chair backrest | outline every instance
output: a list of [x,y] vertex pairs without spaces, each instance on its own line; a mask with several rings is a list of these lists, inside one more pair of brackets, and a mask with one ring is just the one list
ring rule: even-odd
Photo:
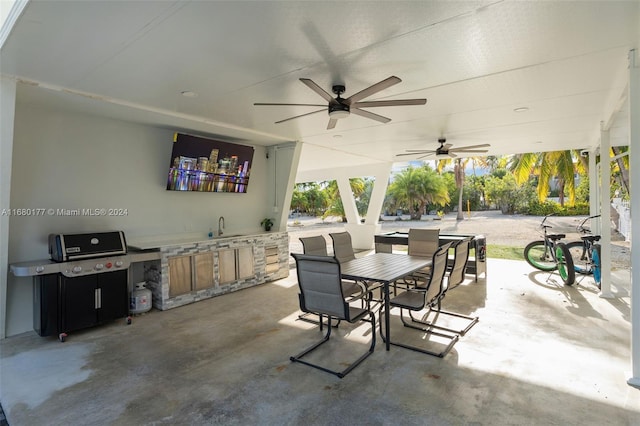
[[349,320],[349,309],[344,297],[342,290],[340,265],[334,257],[299,254],[292,254],[296,262],[298,282],[300,290],[300,307],[302,311],[328,315],[338,319]]
[[432,257],[438,248],[439,246],[439,229],[409,229],[408,238],[408,254],[414,256]]
[[430,304],[434,301],[438,299],[443,291],[443,283],[445,274],[447,270],[448,251],[452,243],[448,243],[439,247],[433,255],[432,260],[431,274],[427,285],[426,298],[426,304]]
[[327,250],[327,246],[325,238],[321,235],[317,236],[299,238],[302,243],[303,247],[304,254],[312,255],[327,256],[328,254]]
[[353,249],[351,237],[348,232],[342,232],[338,233],[330,233],[333,243],[333,247],[334,255],[340,263],[355,259],[355,254]]
[[471,238],[470,237],[462,240],[455,246],[453,265],[449,274],[447,285],[447,290],[454,288],[464,281],[466,266],[468,261]]

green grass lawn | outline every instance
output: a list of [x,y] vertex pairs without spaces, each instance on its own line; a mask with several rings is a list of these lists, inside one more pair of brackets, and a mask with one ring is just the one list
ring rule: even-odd
[[[525,248],[521,247],[503,245],[487,244],[487,258],[493,258],[515,260],[524,260],[523,252]],[[398,245],[394,245],[394,252],[407,252],[407,246]],[[454,249],[450,249],[450,254],[452,257],[454,253]],[[473,255],[473,252],[470,253]]]
[[487,257],[490,258],[506,259],[515,260],[524,260],[523,254],[524,248],[522,247],[501,245],[487,244]]

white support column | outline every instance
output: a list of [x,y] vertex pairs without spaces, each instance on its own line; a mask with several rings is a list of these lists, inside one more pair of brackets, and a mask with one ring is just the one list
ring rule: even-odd
[[[600,210],[599,181],[598,163],[596,163],[597,151],[595,148],[594,150],[589,152],[589,192],[590,216],[594,216],[599,214]],[[600,234],[600,220],[593,219],[590,224],[590,226],[594,234]]]
[[601,229],[600,233],[601,237],[601,286],[600,297],[607,298],[612,298],[611,285],[611,228],[610,211],[611,207],[610,192],[611,163],[610,160],[610,133],[608,129],[601,129],[600,138],[600,170],[601,174],[600,178],[601,216]]
[[379,219],[382,208],[391,170],[392,163],[376,166],[371,169],[375,181],[368,207],[365,223],[355,222],[350,222],[344,227],[351,235],[354,248],[366,250],[373,248],[375,234],[380,232],[381,226],[379,223]]
[[[373,248],[374,242],[374,235],[380,231],[378,220],[384,200],[392,163],[378,163],[338,168],[326,169],[297,173],[296,182],[307,182],[336,179],[347,220],[345,228],[351,235],[354,248],[366,250]],[[369,204],[365,223],[361,223],[349,181],[350,178],[363,177],[371,177],[375,177],[375,183]]]
[[359,223],[359,214],[358,214],[354,196],[350,185],[350,181],[349,177],[345,176],[341,176],[336,178],[337,183],[345,214],[348,223]]
[[368,207],[365,224],[370,225],[374,225],[378,223],[384,202],[384,198],[387,190],[392,164],[391,162],[385,167],[380,167],[378,168],[374,177],[375,181]]
[[[295,179],[303,143],[297,142],[294,143],[283,144],[273,147],[274,159],[274,171],[275,175],[274,179],[282,190],[274,189],[274,206],[280,210],[278,211],[274,208],[273,214],[276,219],[275,227],[282,232],[286,231],[287,222],[293,190],[295,186]],[[279,163],[278,169],[282,170],[280,179],[278,179],[278,171],[275,166],[276,159]],[[267,213],[266,217],[270,216]]]
[[[630,124],[629,131],[629,163],[631,194],[631,215],[640,215],[640,112],[640,61],[638,61],[638,53],[635,49],[629,52],[629,120]],[[631,321],[631,352],[632,376],[628,380],[629,385],[640,387],[640,256],[634,253],[634,249],[640,250],[640,227],[632,224],[631,235],[631,246],[632,250],[631,263],[631,299],[630,303]]]
[[[16,91],[16,81],[0,77],[0,210],[10,208],[12,157],[12,153],[14,134],[14,126]],[[0,218],[0,339],[4,339],[6,335],[6,326],[8,270],[9,226],[10,216],[2,214]]]

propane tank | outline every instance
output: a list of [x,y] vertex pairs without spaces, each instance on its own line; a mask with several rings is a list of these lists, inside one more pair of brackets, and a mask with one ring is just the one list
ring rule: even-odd
[[135,284],[135,288],[133,290],[131,294],[130,301],[130,314],[138,314],[142,313],[147,312],[151,309],[152,305],[152,292],[145,287],[145,282],[140,282]]

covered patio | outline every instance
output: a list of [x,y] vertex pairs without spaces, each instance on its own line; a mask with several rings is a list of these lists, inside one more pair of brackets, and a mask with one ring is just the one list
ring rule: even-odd
[[[630,290],[640,282],[640,257],[632,258],[633,273],[611,269],[610,252],[603,250],[603,292],[585,280],[580,286],[564,287],[519,261],[490,260],[488,275],[447,295],[446,307],[480,316],[480,321],[443,360],[401,350],[378,350],[344,381],[287,361],[319,335],[312,325],[298,321],[296,276],[173,310],[142,315],[129,327],[120,322],[74,334],[67,344],[38,336],[31,330],[31,281],[10,275],[8,264],[46,256],[46,234],[122,228],[129,236],[209,230],[215,217],[232,217],[229,233],[255,232],[262,217],[274,217],[276,230],[285,231],[294,182],[335,179],[341,191],[349,229],[358,248],[371,248],[392,164],[412,149],[434,149],[442,136],[456,147],[489,145],[486,155],[577,149],[589,156],[594,213],[601,208],[605,249],[608,244],[610,162],[595,162],[613,146],[631,146],[631,182],[640,182],[640,156],[635,152],[640,136],[639,2],[340,2],[51,2],[15,1],[1,30],[0,199],[3,208],[58,207],[123,207],[132,213],[126,218],[0,218],[0,385],[2,404],[10,424],[399,424],[637,424],[640,417],[640,292]],[[256,149],[253,190],[244,198],[217,197],[178,199],[164,189],[171,136],[176,130],[249,145]],[[312,79],[325,91],[345,84],[347,97],[396,74],[402,81],[367,100],[381,102],[413,98],[428,99],[427,105],[376,109],[392,122],[385,124],[353,114],[327,129],[329,104],[314,112],[305,105],[323,100],[300,79]],[[350,177],[375,177],[376,181],[366,219],[359,216],[348,186]],[[344,324],[339,330],[358,353],[369,337]],[[630,209],[640,211],[640,197],[634,194]],[[635,228],[630,240],[640,244],[640,227]],[[342,363],[342,352],[331,352],[335,362]],[[83,164],[82,173],[63,165]],[[275,107],[258,107],[261,102],[281,103]],[[104,182],[119,182],[119,186],[104,188]]]
[[[74,334],[66,344],[29,333],[1,341],[2,403],[10,424],[361,424],[602,424],[633,425],[640,419],[640,392],[626,384],[630,346],[629,271],[616,269],[612,276],[614,298],[601,298],[589,280],[568,288],[546,273],[533,271],[525,262],[489,259],[489,275],[475,283],[469,275],[464,285],[449,293],[443,303],[447,308],[480,316],[480,322],[442,359],[394,347],[387,353],[379,340],[375,353],[343,380],[317,370],[289,362],[288,358],[319,337],[318,328],[299,320],[295,271],[286,279],[165,312],[155,311],[136,317],[130,327],[121,322]],[[371,336],[360,334],[368,327],[343,324],[337,330],[340,337],[320,353],[324,362],[344,363],[366,345]],[[402,327],[394,327],[394,333],[403,333]]]

